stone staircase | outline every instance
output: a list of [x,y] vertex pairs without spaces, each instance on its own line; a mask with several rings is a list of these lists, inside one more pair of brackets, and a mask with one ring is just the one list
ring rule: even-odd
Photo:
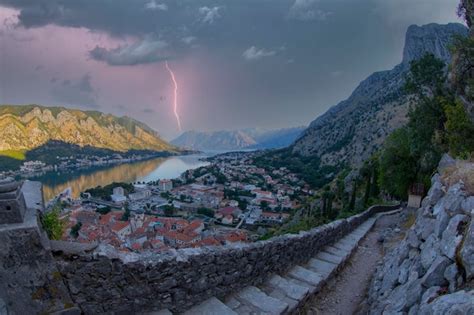
[[333,244],[327,246],[321,251],[315,254],[306,264],[294,266],[285,274],[271,276],[265,283],[257,286],[249,286],[223,300],[213,297],[185,312],[186,315],[205,314],[213,315],[240,314],[293,314],[303,305],[308,298],[321,290],[324,285],[344,264],[349,258],[360,242],[373,226],[380,214],[369,219],[352,232]]

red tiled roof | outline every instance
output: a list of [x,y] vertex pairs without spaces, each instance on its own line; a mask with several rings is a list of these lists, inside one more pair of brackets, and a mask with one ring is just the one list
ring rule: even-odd
[[111,228],[113,232],[118,232],[122,230],[129,225],[129,222],[127,221],[117,221]]

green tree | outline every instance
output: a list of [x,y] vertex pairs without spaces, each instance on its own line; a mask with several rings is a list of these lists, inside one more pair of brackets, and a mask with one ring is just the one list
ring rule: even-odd
[[74,237],[75,238],[77,238],[79,236],[79,232],[82,226],[82,224],[83,223],[79,222],[77,223],[72,227],[70,231],[70,235]]
[[43,214],[41,219],[43,227],[47,234],[49,238],[53,240],[57,240],[61,239],[65,229],[65,222],[60,219],[60,215],[61,209],[59,205],[60,204],[56,204],[51,211]]
[[385,190],[392,195],[401,198],[406,198],[408,189],[411,183],[415,182],[417,171],[417,162],[411,154],[410,147],[410,133],[408,127],[402,127],[402,128],[395,130],[386,140],[380,156],[380,168],[379,179],[380,183]]
[[446,137],[450,153],[456,157],[466,158],[470,155],[474,153],[474,125],[468,116],[463,105],[458,101],[452,106],[447,106],[445,110],[447,118],[445,125],[446,133]]
[[197,210],[197,212],[198,214],[205,215],[205,216],[213,218],[214,216],[214,210],[209,208],[203,207],[202,207]]
[[432,54],[426,54],[420,59],[411,61],[410,66],[410,71],[406,77],[405,88],[407,92],[416,94],[420,97],[430,97],[441,94],[443,90],[443,86],[446,80],[445,69],[446,65],[443,61],[437,58]]
[[128,221],[130,216],[130,210],[128,204],[129,203],[125,203],[125,210],[121,218],[121,221]]

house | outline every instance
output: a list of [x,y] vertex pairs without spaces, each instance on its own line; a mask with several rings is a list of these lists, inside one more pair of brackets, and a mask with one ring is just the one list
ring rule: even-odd
[[120,187],[116,187],[113,189],[113,193],[111,196],[112,201],[117,204],[124,203],[127,199],[124,194],[124,190],[123,188],[119,186]]
[[116,221],[111,228],[111,229],[119,238],[123,240],[125,237],[131,233],[131,227],[128,221]]
[[170,191],[173,187],[173,184],[171,180],[167,179],[161,179],[159,182],[159,189],[164,192]]
[[152,196],[151,190],[145,189],[141,190],[140,190],[134,193],[129,194],[129,199],[132,201],[136,201],[148,198]]
[[233,216],[231,215],[227,215],[222,218],[222,222],[223,224],[227,224],[229,225],[233,223]]
[[260,189],[256,189],[252,191],[256,196],[258,198],[272,198],[272,192],[259,190]]
[[229,206],[227,207],[221,208],[217,210],[217,213],[220,213],[224,217],[228,215],[230,215],[236,218],[240,216],[242,214],[242,210],[236,207]]
[[266,212],[262,212],[260,218],[263,221],[270,223],[282,223],[287,219],[289,218],[289,214],[288,213],[284,213]]

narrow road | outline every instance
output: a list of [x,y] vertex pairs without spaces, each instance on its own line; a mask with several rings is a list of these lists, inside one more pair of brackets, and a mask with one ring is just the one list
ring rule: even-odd
[[382,216],[376,223],[374,227],[361,242],[359,246],[345,267],[322,289],[320,293],[313,297],[306,305],[303,313],[313,315],[317,315],[328,314],[332,315],[365,314],[364,303],[366,292],[377,265],[383,256],[384,249],[390,248],[400,240],[408,227],[406,223],[408,214],[405,210],[397,214]]

